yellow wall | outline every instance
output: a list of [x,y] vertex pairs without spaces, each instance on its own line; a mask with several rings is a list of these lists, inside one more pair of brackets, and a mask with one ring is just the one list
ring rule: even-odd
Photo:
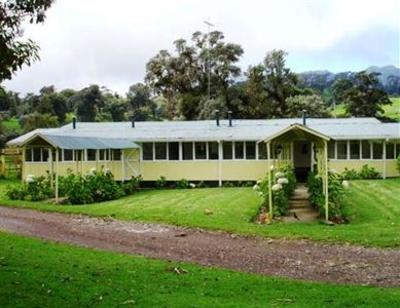
[[[367,164],[369,167],[373,167],[379,172],[383,175],[384,169],[384,160],[329,160],[329,168],[334,170],[338,172],[344,172],[345,168],[349,169],[353,169],[359,171],[362,167],[362,166]],[[386,160],[386,177],[396,177],[400,175],[397,168],[396,160]]]

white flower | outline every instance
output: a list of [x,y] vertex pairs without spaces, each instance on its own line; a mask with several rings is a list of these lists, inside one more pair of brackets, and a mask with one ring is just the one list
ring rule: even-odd
[[273,169],[274,171],[274,166],[272,164],[270,167],[271,172]]
[[258,186],[260,185],[255,184],[253,187],[254,192],[255,191],[258,191],[260,187]]
[[257,194],[262,197],[264,195],[263,192],[262,193],[261,191]]
[[315,177],[315,179],[320,179],[321,177],[318,173]]
[[109,168],[105,168],[104,171],[105,176],[106,175],[110,173],[111,172]]
[[258,180],[257,180],[256,184],[261,184],[262,182],[262,180],[260,179]]
[[277,179],[282,178],[286,177],[284,176],[286,175],[282,172],[277,172],[275,175],[275,176]]
[[346,189],[349,188],[350,184],[349,181],[345,180],[342,182],[342,186]]
[[273,185],[271,189],[274,191],[277,191],[282,189],[282,185],[278,183],[278,184]]
[[96,168],[91,168],[89,172],[89,174],[94,175],[96,171]]
[[283,177],[284,178],[279,178],[277,181],[278,184],[288,184],[288,179]]
[[29,183],[31,183],[35,181],[35,176],[31,174],[28,174],[26,178],[26,182]]
[[191,183],[190,182],[189,187],[194,188],[197,186],[193,183]]

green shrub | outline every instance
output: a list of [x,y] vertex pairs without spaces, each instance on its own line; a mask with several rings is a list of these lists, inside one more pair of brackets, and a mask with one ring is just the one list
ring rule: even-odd
[[225,181],[227,182],[223,182],[222,186],[228,188],[235,187],[234,183],[229,181]]
[[189,188],[189,183],[187,179],[182,179],[176,182],[176,188],[180,189],[184,189]]
[[196,187],[199,188],[203,188],[207,187],[206,183],[203,181],[201,181],[197,183]]
[[121,182],[121,187],[125,194],[126,195],[130,195],[136,192],[140,187],[141,181],[142,181],[142,177],[140,175],[136,177],[133,177],[129,180],[122,183]]
[[[290,197],[293,193],[296,187],[296,179],[295,174],[293,168],[289,165],[285,165],[279,169],[271,171],[272,187],[273,210],[273,214],[279,216],[286,214],[288,207]],[[252,188],[263,198],[263,202],[262,206],[269,207],[269,185],[268,174],[263,180],[259,180]]]
[[27,181],[21,184],[16,185],[12,186],[9,186],[6,193],[9,198],[13,200],[39,201],[51,198],[54,196],[54,192],[52,188],[51,189],[51,184],[50,177],[40,176],[41,177],[28,176]]
[[[331,220],[341,221],[343,218],[343,210],[342,212],[343,198],[344,190],[343,189],[341,176],[335,173],[329,172],[328,177],[328,211],[330,219]],[[323,182],[322,177],[314,172],[310,172],[308,176],[307,182],[308,190],[310,195],[309,199],[312,205],[318,209],[322,217],[325,213],[325,196],[323,190]]]
[[157,181],[156,179],[155,186],[158,188],[165,188],[167,184],[167,182],[166,177],[162,176],[160,176],[160,177]]
[[377,179],[381,177],[380,174],[375,168],[371,167],[370,167],[366,164],[367,165],[363,165],[359,173],[359,175],[361,179]]
[[397,162],[397,168],[400,174],[400,153],[397,157],[396,164]]
[[344,180],[354,180],[361,179],[361,177],[359,173],[355,170],[354,169],[350,169],[344,168],[346,169],[342,172],[341,177]]
[[247,181],[241,184],[243,185],[241,186],[246,187],[253,187],[255,183],[252,181]]

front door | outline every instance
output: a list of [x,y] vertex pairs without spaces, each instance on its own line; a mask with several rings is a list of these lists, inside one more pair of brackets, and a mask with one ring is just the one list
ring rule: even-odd
[[298,182],[306,182],[307,176],[311,168],[311,143],[307,141],[295,141],[293,147],[293,159],[296,176]]

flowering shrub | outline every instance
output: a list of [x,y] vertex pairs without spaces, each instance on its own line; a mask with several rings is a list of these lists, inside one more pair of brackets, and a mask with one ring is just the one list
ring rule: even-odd
[[121,182],[121,187],[125,194],[126,195],[130,195],[136,192],[140,187],[141,181],[142,181],[142,177],[140,175],[136,177],[133,177],[129,180],[122,183]]
[[[343,211],[342,207],[343,203],[343,193],[344,193],[342,181],[340,175],[329,171],[328,176],[328,208],[330,220],[338,221],[343,221]],[[319,209],[320,215],[323,216],[325,212],[325,198],[323,190],[323,184],[322,177],[314,172],[310,172],[308,176],[307,183],[308,189],[310,196],[309,198],[312,205],[318,209]]]
[[368,179],[375,179],[380,178],[380,174],[375,168],[371,167],[370,168],[367,164],[362,166],[361,170],[358,173],[357,171],[353,169],[349,169],[345,168],[345,169],[340,175],[341,179],[346,180]]
[[[295,189],[296,185],[296,178],[293,170],[288,164],[276,172],[272,171],[271,179],[273,180],[271,189],[272,191],[273,207],[273,211],[275,215],[284,215],[288,208],[288,202],[290,197],[293,193]],[[257,181],[253,188],[263,199],[263,206],[268,207],[269,199],[269,194],[268,189],[269,185],[268,174],[264,179]]]
[[54,196],[53,190],[52,190],[49,176],[45,177],[45,176],[36,177],[32,175],[28,175],[24,183],[8,187],[6,193],[9,198],[15,200],[38,201],[48,199]]

